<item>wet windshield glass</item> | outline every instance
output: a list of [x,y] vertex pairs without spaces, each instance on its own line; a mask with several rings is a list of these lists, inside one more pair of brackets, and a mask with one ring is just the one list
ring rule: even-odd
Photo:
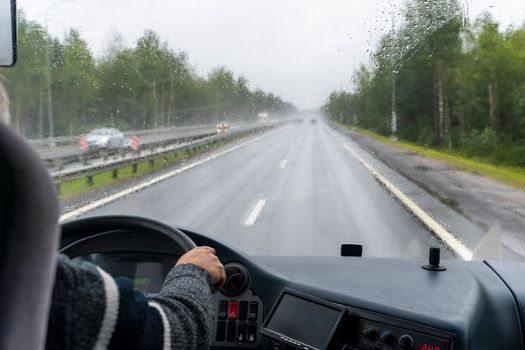
[[0,71],[0,77],[8,97],[0,98],[0,114],[9,115],[10,124],[31,143],[48,165],[62,204],[61,222],[95,215],[139,215],[194,229],[255,255],[340,255],[341,244],[362,244],[365,257],[424,257],[431,246],[442,246],[445,258],[476,259],[490,257],[521,261],[525,256],[525,32],[525,2],[517,1],[408,0],[404,1],[250,1],[26,0],[18,2],[18,64]]

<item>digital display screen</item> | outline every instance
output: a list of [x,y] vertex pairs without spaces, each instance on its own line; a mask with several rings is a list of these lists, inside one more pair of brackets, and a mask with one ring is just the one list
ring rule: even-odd
[[285,293],[270,318],[267,322],[265,328],[270,331],[302,343],[316,349],[324,350],[324,349],[338,324],[342,314],[342,310],[334,308],[306,299],[291,294]]
[[116,253],[97,253],[80,256],[75,258],[94,263],[114,277],[127,277],[132,281],[134,288],[148,294],[158,293],[168,273],[175,265],[179,257],[177,256],[163,254],[141,253],[131,253],[120,252]]

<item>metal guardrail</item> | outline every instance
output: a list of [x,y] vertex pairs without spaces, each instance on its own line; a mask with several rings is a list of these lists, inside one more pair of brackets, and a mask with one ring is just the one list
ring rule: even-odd
[[[177,126],[173,126],[164,128],[148,129],[137,130],[127,131],[122,131],[123,135],[128,137],[134,135],[144,136],[152,134],[167,133],[180,130],[203,129],[211,129],[215,127],[215,124],[201,124],[199,125]],[[60,146],[73,145],[78,143],[79,139],[84,135],[77,135],[73,136],[62,136],[54,137],[51,139],[47,138],[39,139],[31,139],[27,141],[35,147],[42,146],[48,146],[51,140],[55,146]]]
[[40,146],[47,145],[51,142],[55,145],[60,146],[65,145],[72,144],[76,142],[80,136],[65,136],[61,137],[55,137],[51,139],[47,138],[48,139],[34,139],[28,140],[29,143],[34,146]]
[[[79,164],[88,165],[91,160],[100,159],[106,160],[112,156],[117,156],[124,157],[126,154],[133,153],[132,148],[125,147],[118,149],[107,149],[93,150],[83,153],[77,153],[60,157],[43,157],[49,169],[54,169],[57,171],[63,170],[65,166],[77,163]],[[149,150],[154,150],[158,148],[165,147],[172,144],[189,142],[198,139],[214,135],[217,133],[208,131],[206,132],[199,133],[189,136],[182,136],[146,143],[141,145],[140,150],[141,152]]]
[[[85,163],[82,158],[82,165],[77,168],[56,171],[51,173],[55,182],[59,186],[62,182],[85,177],[88,184],[93,184],[93,175],[106,171],[113,170],[113,177],[118,179],[118,168],[127,165],[131,165],[134,173],[138,171],[138,164],[143,162],[152,161],[156,158],[171,153],[183,151],[189,151],[198,147],[212,144],[223,140],[245,135],[270,129],[280,125],[283,123],[277,123],[269,125],[262,125],[231,131],[225,134],[201,135],[183,139],[177,138],[150,144],[151,145],[148,149],[144,149],[139,152],[126,152],[120,154],[120,158],[98,164],[93,164]],[[115,151],[114,155],[119,153]]]

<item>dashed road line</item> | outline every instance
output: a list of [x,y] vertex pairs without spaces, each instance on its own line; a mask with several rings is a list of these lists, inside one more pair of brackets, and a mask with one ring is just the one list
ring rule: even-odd
[[389,180],[375,169],[371,164],[362,157],[350,146],[345,142],[343,142],[343,147],[356,159],[394,196],[434,234],[447,244],[447,246],[461,258],[465,260],[472,260],[473,252],[467,247],[456,237],[444,227],[434,219],[423,209],[419,206]]
[[286,160],[282,160],[279,165],[280,170],[281,169],[284,169],[285,168],[287,164],[287,160],[285,159]]
[[255,223],[262,210],[266,203],[266,199],[259,199],[253,208],[250,214],[247,218],[244,224],[246,226],[253,226]]

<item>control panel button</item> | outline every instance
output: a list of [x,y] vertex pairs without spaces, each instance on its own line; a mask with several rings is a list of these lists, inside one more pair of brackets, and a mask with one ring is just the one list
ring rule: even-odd
[[248,316],[248,302],[246,301],[241,301],[239,304],[239,320],[244,321],[246,321]]
[[256,342],[257,336],[257,325],[255,324],[249,324],[247,328],[247,342]]
[[225,341],[226,333],[226,322],[224,321],[220,321],[217,323],[216,336],[216,341],[222,342]]
[[257,321],[258,313],[258,302],[250,302],[249,307],[248,321]]
[[386,344],[389,345],[393,345],[396,339],[395,335],[390,331],[386,330],[380,333],[380,340]]
[[236,320],[238,319],[239,307],[239,303],[236,301],[229,301],[228,304],[228,320]]
[[245,342],[246,340],[247,329],[247,325],[244,323],[240,323],[238,324],[237,333],[237,342]]
[[235,342],[236,338],[236,322],[228,322],[227,326],[226,339],[227,342]]
[[[359,335],[357,344],[357,348],[363,349],[386,350],[398,349],[401,350],[451,350],[451,344],[452,340],[450,334],[443,332],[439,335],[429,334],[424,332],[405,329],[393,325],[371,320],[361,319],[359,322]],[[437,334],[436,330],[430,330],[432,331]]]
[[228,302],[223,300],[219,302],[218,315],[218,319],[221,320],[226,320],[228,316]]
[[226,297],[222,294],[217,293],[213,297],[214,307],[211,340],[211,348],[237,348],[256,349],[262,339],[259,333],[261,319],[264,312],[264,305],[261,299],[253,293],[246,293],[241,296],[236,298]]
[[403,334],[405,335],[401,335],[398,341],[399,346],[403,349],[410,350],[412,350],[414,346],[414,342],[413,338],[409,335],[407,334]]

